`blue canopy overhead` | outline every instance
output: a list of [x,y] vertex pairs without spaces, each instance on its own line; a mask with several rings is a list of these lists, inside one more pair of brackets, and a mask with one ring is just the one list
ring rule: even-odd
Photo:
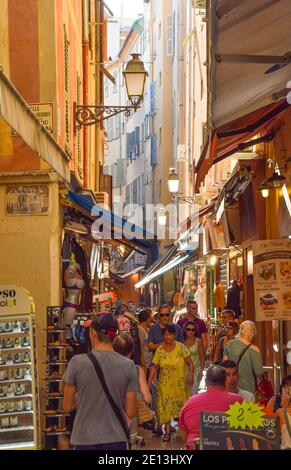
[[132,223],[98,205],[94,199],[93,194],[82,195],[69,191],[66,196],[76,208],[83,212],[92,219],[92,235],[95,239],[94,232],[95,228],[94,227],[96,224],[96,231],[98,231],[100,239],[116,239],[122,241],[122,239],[131,242],[147,249],[154,250],[155,253],[152,253],[152,258],[157,259],[157,243],[156,236],[152,234]]

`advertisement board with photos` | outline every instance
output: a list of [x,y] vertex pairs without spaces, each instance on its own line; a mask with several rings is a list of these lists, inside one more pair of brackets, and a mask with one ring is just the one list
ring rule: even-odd
[[280,431],[279,417],[273,416],[265,415],[261,426],[257,428],[247,429],[239,429],[230,427],[228,421],[228,414],[219,412],[202,412],[200,420],[200,449],[205,450],[280,450],[280,440],[281,436]]
[[255,299],[256,321],[279,320],[291,320],[291,239],[282,239],[280,240],[262,240],[253,242],[253,270]]

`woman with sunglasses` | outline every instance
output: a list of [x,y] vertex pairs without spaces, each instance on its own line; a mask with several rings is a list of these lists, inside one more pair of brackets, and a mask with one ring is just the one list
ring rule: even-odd
[[[152,363],[148,383],[150,387],[158,370],[159,370],[158,388],[157,411],[159,425],[165,424],[165,433],[162,441],[169,442],[171,437],[171,420],[179,416],[182,409],[190,395],[189,386],[193,385],[193,364],[188,349],[181,343],[175,340],[175,325],[169,324],[164,329],[164,341],[156,350]],[[185,362],[188,367],[188,375],[185,377]]]
[[194,383],[190,388],[190,394],[194,395],[198,393],[199,385],[201,380],[204,367],[204,355],[202,341],[197,336],[197,330],[196,325],[194,321],[189,320],[185,323],[183,331],[184,337],[185,338],[184,343],[188,349],[190,354],[194,369],[193,378]]
[[233,321],[229,321],[226,325],[226,331],[224,336],[220,337],[216,344],[214,355],[214,363],[216,364],[220,364],[223,360],[223,353],[224,349],[229,341],[236,338],[234,337],[238,334],[239,328],[237,323]]

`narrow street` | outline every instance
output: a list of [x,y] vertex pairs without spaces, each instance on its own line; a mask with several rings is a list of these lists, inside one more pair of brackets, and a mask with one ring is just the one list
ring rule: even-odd
[[78,460],[80,451],[89,451],[130,453],[128,448],[156,451],[204,450],[259,450],[291,450],[291,0],[65,0],[0,0],[0,451],[43,450],[60,457],[62,450]]

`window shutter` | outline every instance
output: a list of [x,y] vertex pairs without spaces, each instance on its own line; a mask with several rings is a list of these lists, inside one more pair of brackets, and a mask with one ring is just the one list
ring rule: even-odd
[[168,16],[167,19],[167,55],[173,55],[173,18],[172,16]]
[[69,112],[70,108],[69,103],[69,41],[66,29],[66,27],[64,24],[64,81],[65,103],[65,131],[66,145],[68,148],[70,141],[70,116]]
[[125,183],[125,160],[123,159],[118,159],[117,162],[117,172],[116,181],[118,186],[126,184]]
[[[77,169],[78,173],[81,178],[83,177],[82,163],[81,146],[81,129],[78,129],[76,134],[77,140]],[[77,72],[77,105],[81,105],[81,82],[79,74]]]
[[153,82],[150,86],[150,115],[156,114],[155,113],[155,82]]
[[135,142],[136,156],[139,157],[140,155],[140,127],[136,127],[135,130]]
[[155,134],[151,136],[151,165],[153,166],[157,165],[157,138],[156,134]]

